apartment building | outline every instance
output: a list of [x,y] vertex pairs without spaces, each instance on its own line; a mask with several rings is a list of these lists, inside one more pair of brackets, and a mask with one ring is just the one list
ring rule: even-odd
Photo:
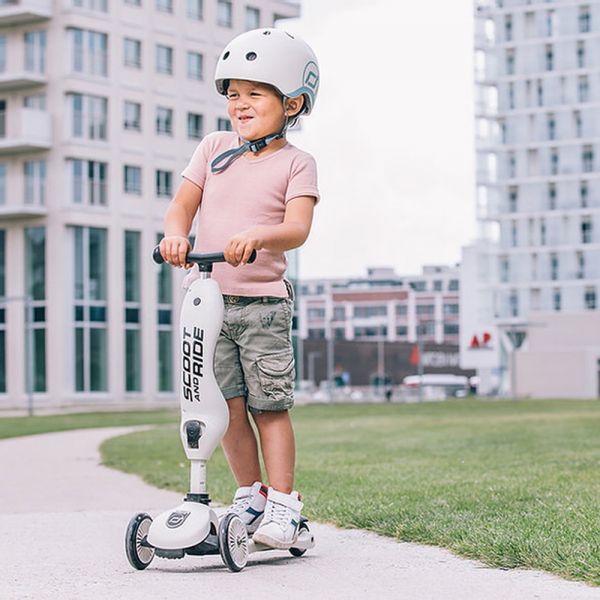
[[[592,313],[599,310],[600,278],[600,102],[600,1],[477,0],[475,4],[475,49],[477,160],[477,209],[483,239],[474,255],[469,286],[481,302],[466,314],[465,333],[485,327],[497,328],[500,340],[494,360],[478,352],[465,359],[468,366],[476,366],[481,358],[487,367],[507,372],[510,355],[527,338],[529,316],[535,313]],[[467,337],[461,342],[461,352],[467,357]]]
[[39,406],[99,402],[155,402],[177,398],[175,324],[177,320],[182,273],[150,263],[151,250],[161,235],[164,211],[177,186],[180,173],[203,136],[213,130],[230,128],[224,100],[214,91],[213,72],[219,52],[229,40],[244,30],[273,25],[278,19],[299,16],[299,5],[281,0],[39,0],[0,0],[0,408],[23,406],[29,398]]

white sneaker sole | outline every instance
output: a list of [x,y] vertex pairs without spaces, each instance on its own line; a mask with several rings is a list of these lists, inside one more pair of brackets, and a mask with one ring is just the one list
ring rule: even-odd
[[274,538],[264,533],[258,532],[253,535],[252,539],[255,543],[259,543],[273,548],[282,549],[288,549],[294,546],[297,540],[297,537],[293,540],[289,542],[285,542]]

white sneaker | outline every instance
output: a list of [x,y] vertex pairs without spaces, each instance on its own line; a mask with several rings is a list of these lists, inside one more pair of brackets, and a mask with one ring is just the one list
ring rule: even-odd
[[245,525],[249,534],[253,533],[257,528],[262,520],[267,498],[268,488],[258,481],[251,486],[245,486],[238,488],[234,496],[233,503],[227,510],[225,514],[233,513],[239,516],[242,521]]
[[275,548],[288,549],[293,546],[297,539],[300,516],[303,504],[299,499],[298,492],[294,491],[290,494],[285,494],[269,487],[266,506],[261,524],[253,535],[253,541]]

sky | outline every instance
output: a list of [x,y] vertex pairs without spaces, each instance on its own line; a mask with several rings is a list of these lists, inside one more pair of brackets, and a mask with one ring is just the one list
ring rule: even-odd
[[302,0],[302,18],[278,25],[308,41],[318,57],[321,74],[320,89],[313,113],[302,120],[302,130],[289,135],[290,142],[313,155],[317,162],[322,200],[316,207],[311,235],[300,253],[301,278],[365,276],[367,267],[393,267],[398,274],[419,274],[424,264],[452,265],[460,261],[460,248],[475,239],[475,222],[472,0],[430,0],[426,2],[391,0]]

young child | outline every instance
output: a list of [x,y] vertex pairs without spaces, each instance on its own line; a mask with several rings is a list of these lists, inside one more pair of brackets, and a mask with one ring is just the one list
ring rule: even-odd
[[[320,79],[316,57],[306,43],[279,29],[260,29],[244,33],[229,43],[218,60],[215,81],[218,92],[227,97],[233,132],[214,132],[202,140],[182,174],[183,180],[165,215],[165,236],[160,244],[162,257],[172,265],[189,268],[184,259],[190,248],[188,233],[198,211],[195,252],[224,252],[227,263],[214,264],[213,276],[221,286],[225,307],[224,322],[215,353],[215,375],[230,410],[230,423],[221,443],[238,487],[230,511],[239,515],[256,541],[277,548],[290,548],[296,540],[302,503],[294,490],[295,438],[288,410],[293,406],[294,364],[291,336],[293,294],[291,285],[284,278],[286,263],[284,252],[303,245],[310,231],[314,206],[319,199],[315,159],[286,142],[286,129],[302,115],[309,115],[314,105]],[[257,442],[248,412],[257,426],[269,487],[263,484]],[[255,263],[246,264],[253,250],[258,251]],[[191,271],[187,284],[197,275]]]

